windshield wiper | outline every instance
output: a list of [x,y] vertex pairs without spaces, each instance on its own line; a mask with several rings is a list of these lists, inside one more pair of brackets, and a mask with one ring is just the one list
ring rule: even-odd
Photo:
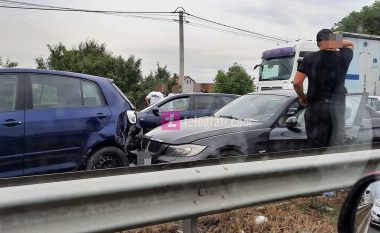
[[270,80],[288,80],[290,77],[290,75],[282,75],[278,76],[274,76],[263,80],[263,81]]
[[234,117],[231,115],[219,115],[219,117],[231,119],[240,120],[239,118],[235,117]]

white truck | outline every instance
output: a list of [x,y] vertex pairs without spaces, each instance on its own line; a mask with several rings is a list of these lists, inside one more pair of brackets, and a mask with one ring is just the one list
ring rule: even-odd
[[[255,66],[255,69],[260,67],[259,78],[257,85],[257,91],[288,89],[293,90],[293,81],[298,65],[306,55],[319,50],[316,41],[299,41],[294,43],[289,43],[283,44],[273,49],[267,50],[262,53],[262,60],[261,64]],[[343,38],[351,41],[355,44],[354,56],[347,73],[345,85],[349,93],[362,92],[367,92],[371,95],[380,95],[380,36],[369,35],[343,32]],[[307,88],[307,83],[305,83],[303,88]]]

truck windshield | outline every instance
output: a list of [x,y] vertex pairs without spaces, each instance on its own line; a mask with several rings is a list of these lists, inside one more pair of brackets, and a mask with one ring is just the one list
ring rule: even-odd
[[271,58],[263,59],[262,62],[260,72],[259,80],[262,81],[282,80],[286,80],[290,79],[292,71],[294,60],[294,56],[290,56],[292,57]]

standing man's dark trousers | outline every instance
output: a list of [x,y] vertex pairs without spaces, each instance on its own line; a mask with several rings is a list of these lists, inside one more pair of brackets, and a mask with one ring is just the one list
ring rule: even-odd
[[305,117],[306,131],[308,139],[310,144],[312,148],[318,147],[339,146],[344,144],[345,132],[345,110],[346,106],[344,101],[335,102],[328,99],[320,101],[316,101],[309,106],[308,105],[305,113]]

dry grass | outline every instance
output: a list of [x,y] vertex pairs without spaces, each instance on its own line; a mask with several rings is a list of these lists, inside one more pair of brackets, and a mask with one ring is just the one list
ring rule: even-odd
[[[336,227],[340,208],[347,193],[339,193],[339,195],[331,198],[317,197],[299,198],[278,204],[270,204],[259,207],[255,207],[236,210],[220,214],[205,216],[198,219],[198,232],[203,233],[249,233],[253,232],[288,233],[312,233],[316,232],[321,233],[328,233],[337,232]],[[176,222],[149,227],[126,231],[122,233],[177,233],[182,232],[182,227],[180,222]],[[269,218],[266,224],[255,224],[255,217],[261,215]]]

